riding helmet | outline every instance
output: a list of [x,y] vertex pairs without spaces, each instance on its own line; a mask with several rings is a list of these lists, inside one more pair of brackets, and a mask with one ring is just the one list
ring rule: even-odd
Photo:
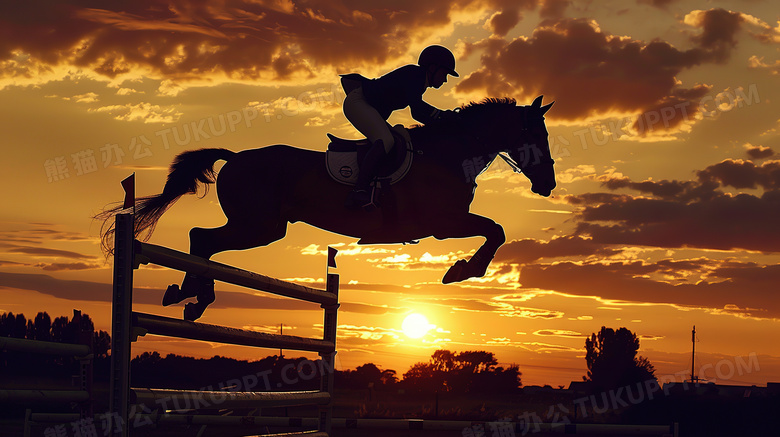
[[455,58],[451,51],[445,47],[438,45],[432,45],[424,48],[419,57],[418,64],[423,67],[433,64],[437,65],[445,69],[451,75],[455,77],[459,77],[459,74],[455,70]]

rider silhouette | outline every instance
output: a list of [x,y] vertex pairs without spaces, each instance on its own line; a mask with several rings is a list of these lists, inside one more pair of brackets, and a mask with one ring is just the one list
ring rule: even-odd
[[371,204],[370,184],[373,179],[382,160],[394,146],[394,140],[387,120],[394,110],[410,107],[412,116],[416,120],[424,124],[436,119],[458,118],[457,112],[449,110],[442,111],[423,101],[422,96],[428,87],[439,89],[447,80],[447,75],[460,76],[455,71],[455,58],[449,49],[438,45],[432,45],[425,48],[420,54],[417,65],[412,64],[401,67],[375,79],[369,79],[355,73],[342,76],[342,84],[347,94],[343,106],[343,113],[356,129],[366,136],[372,145],[360,164],[358,179],[354,188],[347,197],[345,204],[346,208],[361,208]]

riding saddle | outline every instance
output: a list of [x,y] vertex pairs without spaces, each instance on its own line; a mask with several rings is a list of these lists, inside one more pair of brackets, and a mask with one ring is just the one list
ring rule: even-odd
[[[359,165],[371,145],[367,139],[357,140],[348,140],[336,137],[328,132],[328,137],[330,141],[326,155],[326,167],[331,177],[338,182],[349,185],[354,185],[357,181],[359,170]],[[398,182],[406,175],[411,167],[414,153],[409,132],[400,124],[390,128],[396,143],[380,167],[375,180],[387,181],[391,184]]]

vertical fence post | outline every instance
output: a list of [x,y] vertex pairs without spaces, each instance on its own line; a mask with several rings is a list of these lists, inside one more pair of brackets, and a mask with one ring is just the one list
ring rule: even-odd
[[113,285],[112,337],[110,389],[110,414],[108,422],[108,430],[113,437],[127,437],[129,433],[129,385],[131,342],[131,325],[133,270],[134,214],[117,214],[115,223],[114,276]]
[[82,322],[80,311],[73,309],[74,314],[73,321],[78,320],[79,331],[77,337],[78,343],[88,347],[88,355],[78,358],[79,364],[79,374],[78,381],[80,389],[88,394],[88,400],[80,404],[80,418],[83,419],[93,418],[94,414],[93,395],[94,365],[95,350],[94,335],[94,330],[88,330]]
[[94,416],[93,393],[94,365],[94,348],[90,347],[91,356],[79,359],[80,375],[80,387],[82,391],[86,391],[89,395],[89,400],[81,404],[80,414],[82,419],[92,418]]
[[[324,353],[320,353],[323,364],[321,371],[321,391],[326,392],[330,394],[330,400],[328,404],[320,407],[320,420],[319,431],[325,432],[329,435],[331,435],[333,412],[334,385],[335,371],[335,358],[336,352],[335,347],[337,328],[337,314],[340,304],[336,303],[331,305],[321,305],[324,310],[323,339],[334,343],[334,350]],[[338,297],[339,287],[339,274],[327,274],[326,290]]]

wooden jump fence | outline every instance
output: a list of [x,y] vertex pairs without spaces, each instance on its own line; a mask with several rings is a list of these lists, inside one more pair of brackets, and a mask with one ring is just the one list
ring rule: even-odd
[[[314,430],[296,434],[284,433],[285,436],[300,435],[321,437],[330,435],[332,424],[332,404],[338,301],[338,274],[328,274],[326,289],[321,290],[283,281],[159,246],[138,241],[133,238],[133,214],[120,214],[116,216],[115,235],[110,404],[111,418],[119,422],[110,427],[114,436],[128,437],[130,428],[130,404],[154,404],[155,400],[177,398],[219,398],[219,408],[234,408],[272,406],[319,405],[319,415],[315,423],[306,420],[307,425],[317,425]],[[131,388],[130,366],[131,344],[138,336],[148,334],[255,347],[285,349],[316,352],[320,355],[325,371],[321,371],[320,389],[315,391],[271,392],[233,392],[227,391],[211,392],[184,390],[142,389]],[[133,270],[141,264],[154,264],[273,294],[320,304],[324,311],[324,331],[322,339],[263,333],[136,312],[132,311]],[[209,422],[215,424],[238,420],[234,418]],[[180,420],[199,421],[195,417]],[[256,417],[259,423],[263,417]]]
[[[30,354],[74,357],[79,363],[79,372],[77,376],[77,386],[72,389],[50,389],[46,388],[24,389],[0,389],[0,404],[19,405],[28,406],[25,413],[23,432],[24,437],[30,436],[32,425],[36,423],[71,422],[92,417],[93,413],[93,399],[92,395],[93,375],[93,352],[90,345],[4,337],[0,337],[0,351],[6,351],[24,354]],[[79,413],[57,413],[33,412],[33,408],[44,408],[57,406],[70,404],[78,406]]]

